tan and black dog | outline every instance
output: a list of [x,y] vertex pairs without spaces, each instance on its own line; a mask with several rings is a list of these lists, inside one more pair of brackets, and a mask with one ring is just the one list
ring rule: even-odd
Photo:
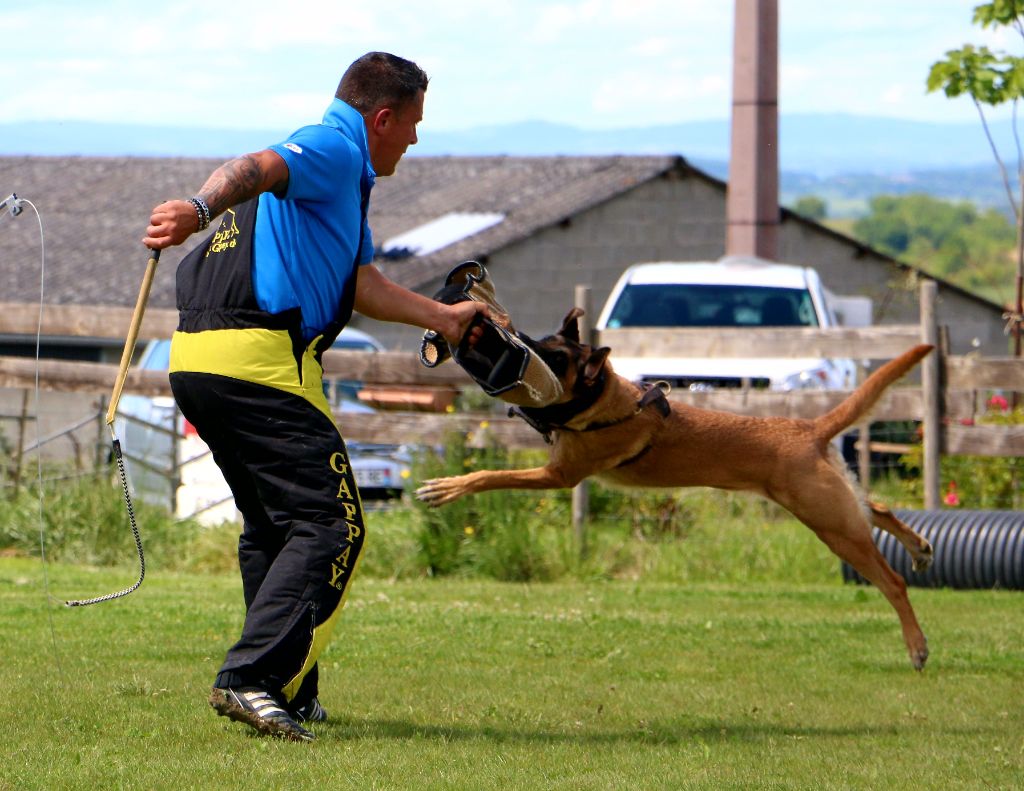
[[536,342],[523,337],[563,383],[563,395],[555,404],[518,411],[552,442],[547,466],[517,470],[484,470],[425,481],[415,494],[426,503],[437,507],[463,496],[496,489],[543,489],[572,487],[591,475],[612,485],[632,487],[680,487],[701,486],[753,492],[779,504],[810,528],[832,551],[880,589],[897,612],[913,667],[922,669],[928,656],[927,643],[908,598],[904,579],[891,568],[872,541],[871,524],[891,533],[910,552],[915,570],[925,570],[932,561],[933,547],[881,504],[864,501],[852,484],[831,440],[866,414],[889,385],[903,376],[933,349],[929,345],[918,345],[880,367],[842,403],[816,419],[758,418],[706,410],[666,400],[658,389],[645,391],[613,372],[607,347],[596,348],[580,343],[578,320],[583,311],[572,309],[558,333]]

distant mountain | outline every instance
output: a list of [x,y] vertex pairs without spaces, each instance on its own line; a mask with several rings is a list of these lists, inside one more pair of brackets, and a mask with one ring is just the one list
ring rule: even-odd
[[[980,122],[942,124],[853,115],[783,115],[780,121],[780,160],[783,196],[832,193],[834,206],[863,205],[863,196],[882,191],[919,191],[991,205],[1005,201],[997,170]],[[591,130],[539,121],[477,127],[460,131],[423,130],[419,144],[410,150],[410,155],[557,155],[678,154],[722,179],[726,178],[730,136],[727,119],[638,128]],[[231,130],[62,121],[0,124],[0,155],[43,155],[228,157],[265,147],[288,136],[290,129]],[[1012,161],[1016,154],[1010,121],[991,124],[991,132],[1003,155]]]
[[0,124],[0,155],[88,156],[227,157],[264,148],[271,142],[281,140],[290,130],[233,130],[192,127],[165,127],[136,124],[116,124],[75,121],[42,121]]
[[[981,123],[942,124],[850,115],[792,115],[780,118],[780,168],[823,176],[843,172],[887,172],[955,168],[994,163]],[[417,147],[416,154],[500,154],[523,155],[565,154],[679,154],[690,160],[729,160],[730,123],[723,120],[629,129],[589,130],[541,122],[482,127],[458,132],[427,132]],[[1015,156],[1011,122],[992,123],[991,131],[1004,156]]]
[[[782,116],[780,123],[781,169],[824,175],[839,172],[882,172],[959,167],[991,163],[991,155],[980,122],[940,124],[863,116],[830,114]],[[417,155],[510,155],[679,154],[691,160],[727,160],[729,155],[729,121],[718,120],[639,128],[590,130],[538,121],[478,127],[461,131],[424,130],[420,143],[410,152]],[[259,148],[284,138],[291,129],[234,130],[95,123],[75,121],[0,123],[0,155],[230,156]],[[992,124],[993,135],[1008,155],[1014,153],[1010,121]]]
[[[891,172],[844,172],[821,175],[785,170],[780,173],[780,202],[785,206],[793,206],[800,197],[815,196],[825,200],[829,217],[835,219],[855,217],[868,213],[870,198],[879,195],[904,195],[920,193],[951,201],[968,201],[982,208],[993,208],[1005,214],[1012,223],[1013,217],[1002,178],[994,161],[985,164],[958,168],[913,170],[895,170]],[[724,181],[728,178],[728,161],[691,159],[691,163],[703,171]]]

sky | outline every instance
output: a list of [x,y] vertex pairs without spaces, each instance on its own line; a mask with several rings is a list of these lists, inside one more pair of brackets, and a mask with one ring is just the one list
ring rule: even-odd
[[[343,0],[262,0],[147,3],[136,0],[0,0],[0,41],[5,56],[0,101],[0,122],[68,120],[227,128],[292,128],[319,121],[347,64],[368,50],[387,50],[416,61],[431,76],[421,134],[428,129],[457,130],[537,120],[590,129],[625,129],[730,117],[734,0],[376,0],[360,3]],[[978,121],[977,111],[969,98],[950,99],[924,89],[928,68],[948,50],[971,42],[1018,54],[1024,42],[1018,36],[986,31],[971,23],[975,0],[780,0],[779,110],[782,115],[838,112],[927,121]],[[1008,107],[988,117],[1009,117]]]

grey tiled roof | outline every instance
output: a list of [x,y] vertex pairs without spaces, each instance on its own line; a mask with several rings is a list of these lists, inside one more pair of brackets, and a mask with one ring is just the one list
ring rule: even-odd
[[[189,159],[2,157],[0,161],[0,189],[5,195],[14,192],[35,204],[41,216],[45,243],[45,299],[47,303],[89,305],[134,305],[148,253],[141,243],[151,208],[163,199],[191,195],[218,162]],[[39,298],[40,233],[33,213],[28,207],[18,218],[0,214],[0,301],[36,302]],[[160,307],[173,307],[174,266],[187,250],[166,251],[155,278],[150,304]]]
[[371,204],[371,226],[377,244],[450,211],[503,213],[504,221],[432,254],[404,260],[386,267],[388,276],[411,289],[430,281],[439,281],[456,262],[479,258],[650,180],[683,162],[680,158],[665,156],[609,156],[597,157],[411,157],[403,160],[395,176],[377,181]]
[[[379,179],[372,196],[370,220],[376,244],[452,211],[504,213],[505,221],[430,255],[389,262],[386,271],[391,278],[413,289],[439,280],[455,262],[479,258],[652,179],[673,168],[689,167],[681,158],[669,156],[592,156],[584,157],[406,157],[393,177]],[[148,252],[141,244],[150,209],[163,199],[192,196],[221,159],[174,158],[0,157],[0,198],[14,192],[36,205],[42,217],[46,254],[46,302],[61,304],[134,306]],[[28,207],[20,217],[0,216],[0,301],[35,302],[39,299],[40,230]],[[163,252],[149,304],[172,308],[175,265],[202,238],[198,235],[184,246]]]

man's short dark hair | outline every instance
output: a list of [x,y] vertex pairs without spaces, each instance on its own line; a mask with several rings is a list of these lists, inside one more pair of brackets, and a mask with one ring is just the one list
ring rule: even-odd
[[343,100],[364,115],[382,107],[400,108],[415,98],[420,90],[426,91],[429,80],[425,72],[413,62],[385,52],[370,52],[355,60],[345,72],[336,91],[336,98]]

